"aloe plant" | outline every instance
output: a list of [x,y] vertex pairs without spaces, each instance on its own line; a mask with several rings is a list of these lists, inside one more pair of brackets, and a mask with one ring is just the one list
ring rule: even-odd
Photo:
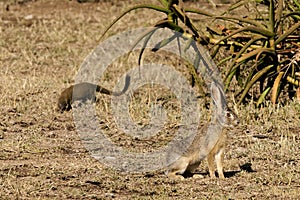
[[[298,62],[291,62],[293,56],[297,53],[295,49],[299,48],[300,35],[299,37],[300,22],[299,20],[300,14],[299,3],[295,0],[293,3],[282,0],[269,0],[267,17],[257,9],[257,14],[261,18],[245,18],[230,15],[230,12],[238,7],[249,3],[249,1],[242,1],[232,6],[229,10],[229,12],[219,16],[215,16],[215,19],[219,19],[236,23],[236,27],[240,26],[240,28],[233,30],[226,36],[216,41],[214,45],[219,45],[223,42],[231,42],[231,44],[242,46],[235,56],[231,63],[229,68],[226,73],[225,80],[225,90],[227,90],[232,82],[233,76],[242,81],[241,90],[237,92],[239,96],[238,104],[242,103],[246,96],[254,85],[259,81],[261,94],[258,98],[257,105],[261,104],[270,91],[271,93],[270,98],[273,103],[276,103],[279,95],[284,86],[288,84],[294,84],[297,88],[300,85],[295,80],[295,73],[300,71]],[[241,77],[240,71],[246,72],[245,77]],[[288,21],[292,25],[289,27],[285,25]],[[249,67],[249,61],[253,61],[253,65]],[[294,38],[294,43],[291,39]]]
[[[229,88],[235,76],[240,86],[240,91],[235,92],[238,99],[238,104],[242,103],[251,89],[256,83],[260,83],[260,93],[257,101],[257,105],[261,104],[271,91],[271,102],[276,103],[279,95],[283,87],[289,84],[299,88],[299,82],[296,78],[295,74],[300,72],[299,65],[300,61],[296,59],[297,49],[299,48],[300,7],[298,0],[292,0],[288,1],[280,0],[269,0],[267,15],[256,9],[256,4],[263,0],[246,0],[233,4],[227,11],[220,15],[214,15],[201,9],[183,8],[181,0],[158,0],[159,5],[145,4],[134,6],[128,9],[112,22],[106,30],[103,35],[119,20],[131,11],[144,8],[163,13],[167,16],[155,24],[137,40],[137,43],[144,39],[144,48],[146,48],[148,41],[158,28],[167,28],[182,33],[185,38],[202,43],[210,43],[217,47],[212,56],[216,55],[221,46],[226,45],[232,45],[238,47],[238,52],[234,52],[234,55],[223,59],[224,63],[230,61],[230,65],[225,74],[225,91]],[[234,24],[234,28],[227,28],[227,35],[220,38],[213,34],[215,37],[208,38],[202,34],[205,30],[199,30],[190,18],[189,13],[197,14],[208,17],[212,20],[223,20]],[[257,18],[235,16],[230,12],[249,4],[257,11]],[[201,92],[203,83],[196,73],[197,63],[195,60],[195,68],[189,68]],[[176,38],[177,37],[171,37],[161,41],[155,48],[156,51]],[[139,59],[140,63],[144,51],[142,48]],[[289,26],[285,25],[289,22]]]

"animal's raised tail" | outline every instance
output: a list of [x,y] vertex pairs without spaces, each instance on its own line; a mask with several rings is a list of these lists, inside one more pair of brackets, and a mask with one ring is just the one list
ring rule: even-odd
[[119,96],[123,94],[128,90],[130,83],[130,79],[131,79],[129,75],[126,75],[125,80],[125,84],[123,89],[121,90],[123,91],[117,92],[113,92],[102,87],[98,85],[97,84],[96,91],[96,92],[100,92],[101,93],[115,96]]

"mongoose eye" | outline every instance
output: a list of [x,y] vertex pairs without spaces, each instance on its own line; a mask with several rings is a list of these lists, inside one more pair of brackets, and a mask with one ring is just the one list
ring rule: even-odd
[[226,117],[230,119],[234,118],[232,117],[234,116],[230,113],[232,112],[226,111]]

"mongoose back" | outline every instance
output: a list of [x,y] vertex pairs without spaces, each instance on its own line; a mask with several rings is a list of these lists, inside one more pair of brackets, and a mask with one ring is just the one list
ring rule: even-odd
[[125,93],[127,90],[129,86],[130,78],[129,76],[126,76],[125,83],[125,85],[122,91],[118,92],[113,92],[101,86],[86,82],[79,83],[71,86],[67,88],[61,93],[57,103],[58,109],[58,110],[62,112],[71,110],[72,108],[71,104],[76,101],[85,101],[90,100],[94,102],[96,99],[95,92],[99,92],[103,94],[111,95],[115,96],[119,96]]

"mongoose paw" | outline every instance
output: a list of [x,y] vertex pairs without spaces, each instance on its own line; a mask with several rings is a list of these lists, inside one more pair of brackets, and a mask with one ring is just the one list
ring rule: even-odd
[[176,180],[184,180],[185,178],[181,175],[170,175],[172,176],[168,176],[168,178]]
[[202,178],[200,179],[204,178],[204,176],[200,174],[195,174],[191,177],[194,178],[199,179]]

